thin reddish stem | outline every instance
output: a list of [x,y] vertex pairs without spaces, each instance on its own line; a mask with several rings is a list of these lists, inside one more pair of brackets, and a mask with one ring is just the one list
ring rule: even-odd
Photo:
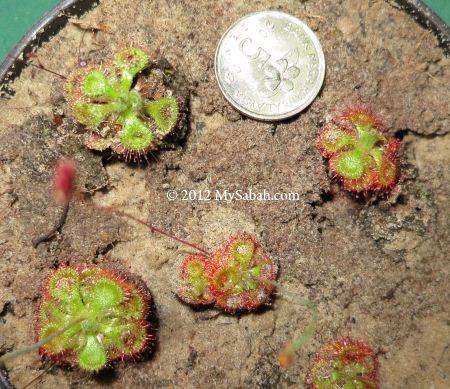
[[151,224],[137,218],[130,214],[123,211],[111,210],[114,213],[120,216],[126,217],[136,222],[149,228],[152,232],[156,232],[162,235],[170,238],[180,243],[188,246],[204,254],[209,257],[213,256],[211,253],[203,249],[196,245],[185,240],[179,238],[154,226]]
[[[42,70],[50,73],[54,75],[59,77],[64,80],[67,80],[67,77],[63,76],[63,75],[49,69],[45,68],[42,64],[36,65],[32,63],[17,57],[13,57],[9,55],[7,56],[15,60],[31,66]],[[36,57],[33,56],[27,56],[32,59]]]

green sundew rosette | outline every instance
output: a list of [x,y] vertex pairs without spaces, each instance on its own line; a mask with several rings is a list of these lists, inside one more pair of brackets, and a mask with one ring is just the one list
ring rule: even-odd
[[134,82],[143,70],[149,66],[150,59],[147,53],[139,48],[129,47],[121,50],[105,65],[95,65],[83,71],[74,72],[69,78],[65,88],[74,117],[81,123],[90,129],[91,133],[86,137],[85,144],[88,148],[99,151],[103,151],[110,147],[118,155],[124,155],[127,160],[138,158],[155,147],[176,125],[179,113],[179,107],[176,99],[169,96],[154,100],[133,87]]
[[109,361],[124,355],[131,356],[142,351],[146,346],[148,337],[145,319],[147,314],[145,298],[150,298],[141,291],[130,281],[119,277],[114,280],[114,274],[106,272],[100,269],[81,269],[69,267],[64,267],[55,271],[48,279],[44,299],[38,308],[38,338],[42,339],[64,328],[69,328],[61,334],[55,337],[41,347],[41,351],[55,362],[75,363],[83,370],[95,372],[105,367]]
[[314,384],[317,389],[329,389],[333,388],[352,389],[376,389],[379,387],[371,382],[368,382],[361,378],[367,371],[366,367],[362,363],[353,362],[345,365],[339,361],[334,362],[332,361],[324,361],[319,364],[313,373],[314,374],[313,379]]

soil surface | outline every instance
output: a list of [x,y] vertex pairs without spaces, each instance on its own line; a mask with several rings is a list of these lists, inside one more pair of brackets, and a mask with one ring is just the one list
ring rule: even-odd
[[[82,144],[83,129],[68,117],[55,126],[53,117],[68,112],[62,94],[63,80],[30,66],[13,85],[15,97],[0,100],[0,325],[0,352],[33,343],[33,311],[40,294],[39,287],[49,268],[60,262],[73,261],[124,267],[143,278],[152,293],[159,322],[153,353],[139,363],[120,364],[96,376],[45,364],[35,351],[8,364],[10,380],[18,389],[35,379],[30,388],[204,388],[302,388],[308,366],[315,351],[331,339],[349,336],[367,341],[376,349],[381,365],[381,388],[443,389],[450,387],[448,224],[450,146],[449,137],[450,66],[433,35],[390,2],[380,0],[240,1],[153,1],[105,0],[95,9],[81,18],[82,24],[69,23],[61,33],[36,51],[43,65],[66,75],[83,60],[97,62],[118,48],[138,42],[164,57],[185,77],[190,93],[190,132],[178,146],[155,153],[140,165],[131,165],[88,151]],[[214,52],[221,35],[231,23],[249,12],[275,8],[304,20],[318,35],[327,59],[327,74],[322,92],[307,110],[289,121],[275,124],[249,120],[231,108],[219,91],[213,70]],[[180,303],[175,296],[177,265],[190,250],[134,224],[92,207],[92,202],[125,210],[212,251],[238,230],[255,235],[280,266],[279,281],[288,288],[316,302],[320,314],[316,336],[302,348],[290,369],[280,369],[276,356],[285,343],[303,331],[311,318],[307,309],[286,298],[276,295],[271,306],[257,313],[231,316],[212,309],[198,311]],[[362,101],[370,104],[385,117],[391,132],[401,138],[401,181],[391,198],[366,202],[345,192],[328,178],[326,166],[315,146],[316,133],[325,122],[346,105]],[[53,163],[62,156],[71,156],[79,165],[78,183],[92,198],[73,202],[65,224],[56,238],[33,249],[31,239],[51,227],[61,210],[55,205],[51,189]],[[299,201],[167,201],[167,190],[181,190],[248,190],[299,193]]]

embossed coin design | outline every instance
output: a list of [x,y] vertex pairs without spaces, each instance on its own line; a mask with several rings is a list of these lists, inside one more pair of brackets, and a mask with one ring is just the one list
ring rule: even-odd
[[325,72],[325,58],[317,37],[309,27],[293,16],[278,11],[264,11],[250,14],[240,19],[227,30],[220,40],[215,57],[215,72],[220,89],[226,98],[237,110],[250,117],[260,120],[272,121],[285,119],[302,111],[312,102],[319,92],[323,83]]

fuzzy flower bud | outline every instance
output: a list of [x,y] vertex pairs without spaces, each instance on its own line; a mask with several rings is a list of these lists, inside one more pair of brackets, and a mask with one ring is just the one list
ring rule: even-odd
[[55,166],[54,179],[54,191],[56,200],[58,204],[64,205],[68,204],[72,197],[74,190],[75,185],[74,184],[76,172],[76,167],[74,162],[70,160],[66,159],[62,159],[57,162]]

